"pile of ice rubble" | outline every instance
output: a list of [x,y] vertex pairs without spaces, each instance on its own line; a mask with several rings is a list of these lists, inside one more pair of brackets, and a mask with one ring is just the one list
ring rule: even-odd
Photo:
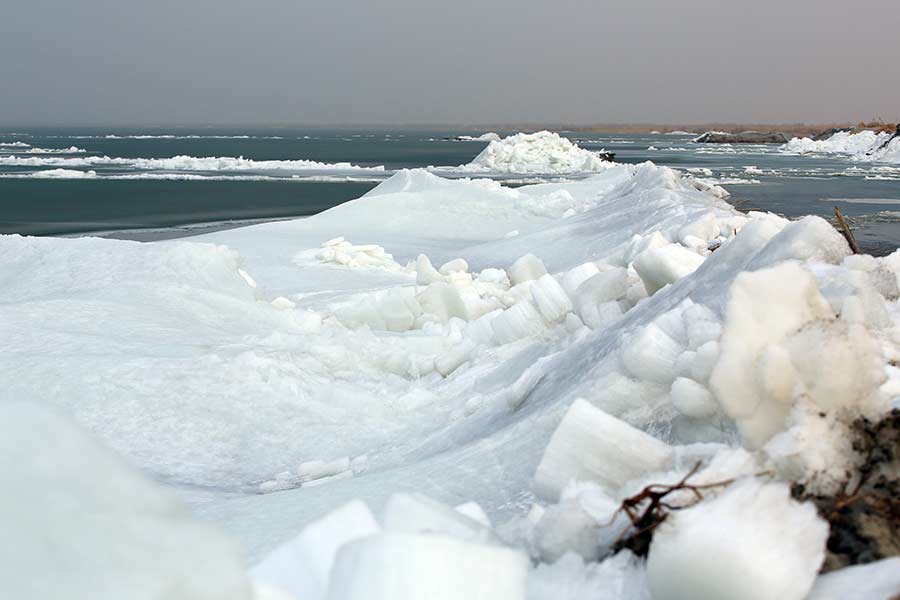
[[889,132],[876,132],[869,130],[865,130],[855,133],[847,131],[838,132],[823,140],[815,140],[808,138],[794,138],[780,148],[782,152],[794,154],[826,154],[846,156],[852,160],[864,162],[876,162],[900,164],[900,137],[895,137]]
[[[792,484],[817,494],[838,494],[860,476],[851,427],[858,418],[881,419],[900,399],[900,252],[884,258],[851,255],[841,235],[816,216],[793,222],[765,213],[741,214],[670,170],[649,165],[616,167],[586,182],[511,190],[477,182],[447,182],[425,173],[399,173],[370,196],[305,222],[261,226],[256,235],[294,240],[301,228],[339,222],[356,238],[352,213],[372,224],[385,206],[399,206],[396,220],[384,218],[385,238],[406,227],[400,213],[437,209],[424,200],[423,183],[455,211],[473,195],[488,194],[496,202],[469,224],[424,223],[419,231],[466,231],[474,242],[462,257],[417,255],[403,264],[378,244],[354,244],[340,237],[296,254],[277,272],[321,270],[391,285],[358,289],[318,305],[301,295],[271,298],[226,247],[207,245],[129,245],[128,250],[154,256],[145,276],[172,277],[182,263],[206,265],[205,278],[229,282],[210,296],[218,311],[236,311],[258,327],[292,325],[289,334],[262,338],[267,361],[293,339],[313,339],[335,365],[332,380],[314,373],[313,385],[346,391],[348,353],[365,376],[377,361],[381,376],[360,399],[418,381],[438,392],[447,386],[465,402],[443,425],[448,431],[434,446],[453,445],[447,478],[477,475],[486,462],[528,463],[517,442],[531,435],[540,455],[519,485],[521,504],[513,510],[468,502],[455,506],[413,491],[423,482],[408,479],[384,502],[340,501],[245,571],[235,550],[221,535],[189,520],[178,503],[110,458],[68,422],[33,404],[4,405],[0,441],[14,485],[0,500],[6,514],[0,532],[11,551],[0,562],[0,579],[13,582],[12,597],[80,597],[338,600],[488,600],[766,598],[793,600],[857,597],[886,600],[900,591],[900,561],[897,557],[819,575],[830,530],[813,505],[792,499]],[[374,481],[391,465],[365,454],[305,462],[258,485],[258,492],[291,491],[254,497],[302,504],[307,487]],[[101,269],[88,280],[73,273],[65,293],[81,299],[103,288],[102,308],[127,297],[97,282],[110,266],[47,259],[46,248],[96,248],[96,242],[7,238],[0,247],[35,256],[60,279],[69,267]],[[621,544],[637,532],[624,507],[650,485],[676,487],[665,499],[669,516],[656,525],[645,557]],[[564,192],[585,207],[566,219],[534,213],[519,203]],[[10,285],[3,296],[10,324],[42,309],[42,302],[15,312],[29,291]],[[288,395],[280,370],[302,383],[310,374],[265,361],[259,378]],[[499,426],[501,444],[479,445],[464,423],[479,417]],[[489,220],[516,214],[524,234],[505,236]],[[52,555],[57,578],[12,576],[46,563]],[[83,552],[58,555],[55,540],[84,540]],[[234,325],[204,312],[210,337]],[[9,363],[14,379],[0,379],[14,393],[28,369]],[[470,380],[497,380],[497,394],[477,393]],[[116,344],[155,333],[136,326]],[[178,461],[211,461],[202,447]],[[164,325],[175,335],[183,323],[168,315]],[[253,512],[254,527],[279,516]],[[185,294],[189,285],[176,281],[166,294]],[[316,435],[314,422],[289,436]],[[246,347],[254,338],[236,328],[236,339]],[[551,436],[540,433],[547,418],[556,426]],[[335,412],[334,395],[317,402]],[[45,306],[65,319],[55,298]],[[103,413],[100,421],[111,426],[119,416]],[[153,451],[141,450],[136,458],[153,461]],[[298,528],[295,522],[278,522],[279,530]],[[34,332],[14,338],[25,347]],[[155,427],[152,417],[135,426]]]
[[596,152],[583,149],[568,139],[553,132],[542,131],[534,133],[520,133],[501,139],[491,139],[489,144],[473,161],[454,170],[469,172],[482,172],[536,174],[568,174],[598,172],[606,169],[613,164]]

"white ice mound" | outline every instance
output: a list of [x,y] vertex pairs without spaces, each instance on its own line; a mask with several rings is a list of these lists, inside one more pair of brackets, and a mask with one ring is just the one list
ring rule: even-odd
[[593,406],[584,399],[577,399],[570,408],[552,437],[535,474],[534,483],[535,491],[542,497],[552,500],[558,499],[562,490],[572,481],[589,481],[597,483],[610,495],[615,495],[624,483],[648,472],[663,470],[670,460],[672,451],[670,446]]
[[598,153],[583,149],[559,134],[546,131],[531,134],[521,133],[510,136],[498,141],[493,141],[471,162],[459,168],[464,171],[532,174],[568,174],[598,172],[609,168],[613,163],[604,159]]
[[852,160],[900,164],[900,138],[896,137],[892,138],[891,133],[866,130],[855,133],[845,131],[836,133],[824,140],[815,140],[808,138],[794,138],[780,148],[782,152],[790,154],[822,154],[846,156]]
[[189,511],[174,497],[124,464],[68,421],[35,404],[4,403],[0,405],[0,451],[3,457],[4,492],[0,496],[0,535],[3,541],[0,566],[4,598],[87,600],[122,598],[138,600],[242,600],[250,598],[250,587],[236,546],[209,525],[194,521]]
[[754,478],[734,483],[718,497],[704,500],[695,506],[672,513],[654,532],[647,563],[647,576],[654,600],[696,600],[701,598],[739,600],[777,599],[782,600],[803,600],[811,588],[824,557],[828,526],[818,515],[813,504],[799,504],[791,499],[788,485],[781,483],[762,483]]
[[339,553],[332,573],[328,600],[519,600],[525,599],[528,565],[528,559],[524,553],[503,547],[471,543],[437,534],[412,534],[391,533],[374,536],[345,545]]

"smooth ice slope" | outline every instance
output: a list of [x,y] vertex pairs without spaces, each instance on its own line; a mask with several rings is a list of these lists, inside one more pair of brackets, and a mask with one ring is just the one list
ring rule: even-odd
[[0,404],[0,451],[3,457],[4,490],[0,498],[0,579],[3,597],[24,600],[95,600],[127,598],[137,600],[250,600],[250,587],[237,546],[209,525],[196,522],[186,508],[170,493],[137,473],[65,419],[38,405],[11,401]]

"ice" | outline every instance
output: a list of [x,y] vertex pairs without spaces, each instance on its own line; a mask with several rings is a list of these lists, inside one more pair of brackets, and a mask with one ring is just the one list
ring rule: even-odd
[[541,131],[533,134],[520,133],[502,139],[493,141],[470,163],[459,167],[460,171],[535,174],[567,174],[603,171],[613,165],[605,160],[597,153],[579,148],[576,144],[556,133]]
[[458,258],[453,260],[452,260],[445,263],[440,267],[439,272],[444,275],[448,275],[453,272],[468,272],[468,264],[463,258]]
[[651,295],[666,285],[677,281],[692,272],[703,263],[703,257],[677,244],[670,244],[663,246],[649,249],[642,252],[635,258],[633,266],[643,282],[645,289]]
[[505,344],[541,333],[546,328],[546,324],[538,311],[530,301],[520,301],[491,320],[491,324],[494,334],[494,340],[499,344]]
[[621,485],[645,472],[661,470],[671,458],[671,449],[668,445],[596,408],[584,399],[578,399],[573,404],[552,436],[534,476],[534,489],[542,497],[555,501],[569,482],[585,480],[598,483],[611,495],[615,495]]
[[811,588],[824,556],[828,525],[819,518],[813,504],[799,504],[791,499],[788,485],[781,483],[769,483],[748,479],[731,485],[718,497],[706,500],[693,507],[673,512],[654,532],[647,562],[647,577],[654,600],[694,600],[701,598],[758,599],[761,593],[767,597],[788,600],[803,600]]
[[384,173],[384,166],[362,167],[348,163],[335,163],[331,164],[308,160],[255,160],[242,157],[197,157],[180,155],[170,158],[129,158],[104,156],[66,157],[36,157],[0,156],[0,165],[9,166],[34,167],[51,166],[56,167],[115,166],[146,170],[191,171],[339,171],[345,172]]
[[527,600],[652,600],[648,589],[642,560],[626,550],[615,555],[599,563],[586,562],[576,554],[570,553],[551,565],[541,563],[529,576]]
[[105,598],[196,600],[250,600],[250,588],[237,546],[211,526],[194,520],[190,512],[170,493],[132,469],[62,417],[39,405],[9,401],[0,403],[0,450],[5,458],[3,467],[4,491],[0,500],[2,545],[0,549],[0,574],[4,598],[90,600]]
[[809,138],[794,138],[781,147],[781,151],[788,154],[825,154],[842,155],[856,161],[869,161],[900,164],[900,145],[897,138],[891,139],[890,133],[865,130],[855,133],[845,131],[836,133],[824,140],[813,140]]
[[460,141],[497,141],[501,140],[501,136],[499,134],[492,132],[488,132],[477,136],[463,135],[458,136],[456,139]]
[[770,397],[774,380],[767,383],[765,378],[760,377],[764,359],[774,370],[776,358],[784,355],[772,345],[779,343],[789,334],[815,319],[832,319],[833,315],[827,302],[818,291],[814,277],[797,263],[787,262],[778,266],[738,275],[730,289],[725,325],[720,343],[719,359],[710,377],[710,387],[727,414],[736,420],[748,445],[758,447],[784,426],[784,420],[790,407],[791,398]]
[[626,369],[633,375],[641,379],[657,383],[669,384],[678,376],[677,361],[685,348],[661,329],[657,324],[651,323],[633,335],[626,341],[622,354],[622,362]]
[[710,417],[716,414],[718,406],[709,390],[704,386],[689,378],[679,377],[672,383],[671,394],[672,403],[680,413],[688,417],[700,419]]
[[893,557],[866,564],[848,567],[819,576],[806,600],[843,600],[853,598],[869,600],[893,600],[900,591],[900,557]]
[[[380,513],[394,493],[426,494],[442,505],[441,522],[467,519],[448,507],[476,501],[494,524],[536,558],[558,556],[567,549],[598,557],[609,550],[599,497],[615,504],[638,486],[683,478],[692,462],[669,463],[671,449],[686,442],[741,442],[724,407],[708,418],[705,389],[712,390],[718,407],[750,397],[768,430],[751,465],[717,466],[712,482],[762,470],[793,479],[846,468],[847,419],[880,411],[899,381],[893,323],[897,320],[897,259],[845,259],[846,247],[824,221],[794,224],[763,212],[743,215],[668,169],[647,164],[615,166],[577,181],[508,187],[493,181],[449,180],[421,170],[399,172],[363,197],[311,217],[232,229],[181,242],[139,244],[112,240],[0,237],[0,388],[9,396],[57,407],[148,473],[180,492],[203,519],[222,524],[255,562],[324,514],[358,497]],[[609,559],[577,568],[572,585],[603,598],[623,578],[635,581],[622,595],[641,593],[642,564]],[[670,247],[704,264],[649,296],[633,260]],[[539,537],[526,514],[533,505],[532,480],[552,501]],[[818,363],[836,372],[821,381],[837,391],[823,419],[817,397],[827,397],[810,373]],[[298,465],[341,462],[317,479],[301,480]],[[681,451],[683,461],[717,459],[731,450],[717,445],[715,451]],[[317,259],[316,253],[343,249],[356,266]],[[728,356],[733,370],[715,386],[707,382]],[[737,426],[749,437],[758,430],[739,414]],[[530,253],[520,274],[502,270]],[[892,377],[870,396],[877,372]],[[763,275],[772,267],[789,270],[770,282]],[[414,533],[425,547],[436,534]],[[588,545],[578,522],[596,534]],[[406,566],[399,553],[383,560]],[[697,240],[715,234],[707,248]]]
[[[388,501],[384,510],[383,521],[385,531],[401,533],[428,533],[446,535],[464,541],[493,544],[497,543],[496,538],[488,525],[465,514],[459,510],[436,501],[421,494],[394,494]],[[482,510],[479,518],[486,518]]]
[[514,285],[538,279],[547,273],[546,268],[541,260],[532,254],[526,254],[515,261],[508,270],[509,280]]
[[327,597],[329,578],[338,550],[348,542],[379,533],[380,527],[365,503],[354,501],[338,508],[308,525],[296,536],[274,550],[251,570],[251,576],[257,581],[292,595],[299,599],[320,600]]
[[456,600],[464,598],[471,600],[522,600],[525,596],[528,565],[527,557],[521,552],[497,546],[471,543],[436,534],[414,534],[388,533],[371,537],[345,545],[338,555],[331,578],[328,600]]
[[533,300],[546,321],[553,322],[560,320],[573,309],[571,301],[564,289],[552,275],[546,274],[536,280],[530,288]]

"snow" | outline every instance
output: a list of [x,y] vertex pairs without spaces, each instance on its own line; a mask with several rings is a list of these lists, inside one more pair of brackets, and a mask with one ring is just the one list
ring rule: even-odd
[[[187,499],[198,516],[222,526],[257,565],[272,564],[273,581],[259,581],[259,593],[331,598],[421,597],[648,598],[643,562],[610,548],[623,530],[621,501],[652,483],[677,482],[700,460],[699,481],[740,480],[685,511],[648,575],[655,589],[684,573],[671,594],[689,593],[693,584],[729,585],[725,578],[677,561],[717,549],[728,569],[741,562],[766,571],[743,588],[783,590],[788,598],[816,574],[811,555],[823,548],[815,536],[797,553],[789,536],[771,537],[776,526],[818,535],[819,524],[785,496],[786,482],[807,481],[826,491],[856,464],[847,425],[859,416],[878,417],[900,393],[896,331],[900,258],[851,258],[845,242],[825,221],[813,217],[794,222],[766,213],[742,214],[675,171],[648,163],[614,166],[575,182],[506,187],[494,181],[443,178],[425,170],[399,171],[363,197],[310,218],[261,224],[178,241],[151,243],[0,236],[0,388],[11,398],[65,413],[107,446]],[[729,556],[716,541],[719,530],[748,541]],[[770,563],[782,555],[797,575],[788,587]],[[276,549],[311,553],[312,575]],[[40,457],[50,436],[40,436],[28,447]],[[760,514],[772,512],[772,525],[757,526]],[[44,489],[69,484],[64,479],[40,484]]]
[[12,401],[0,403],[0,450],[4,456],[3,477],[6,483],[0,504],[0,533],[4,541],[0,549],[0,577],[5,598],[54,600],[93,600],[98,598],[243,600],[250,598],[250,588],[237,546],[209,525],[195,521],[185,506],[166,490],[142,476],[65,419],[41,405]]
[[598,153],[582,149],[566,138],[548,130],[530,134],[520,133],[498,140],[493,140],[473,161],[456,169],[461,172],[479,172],[530,174],[568,174],[598,172],[608,168],[613,164],[601,158]]
[[782,152],[790,154],[814,154],[837,155],[845,156],[855,161],[900,164],[900,138],[891,138],[891,133],[865,130],[856,133],[848,132],[837,132],[827,139],[823,140],[813,140],[809,138],[794,138],[780,148]]
[[824,556],[828,527],[811,504],[799,504],[791,499],[788,486],[782,483],[764,483],[750,479],[731,486],[718,497],[674,513],[656,528],[647,561],[647,578],[654,600],[691,600],[702,598],[756,599],[761,596],[790,600],[803,600],[811,588]]

